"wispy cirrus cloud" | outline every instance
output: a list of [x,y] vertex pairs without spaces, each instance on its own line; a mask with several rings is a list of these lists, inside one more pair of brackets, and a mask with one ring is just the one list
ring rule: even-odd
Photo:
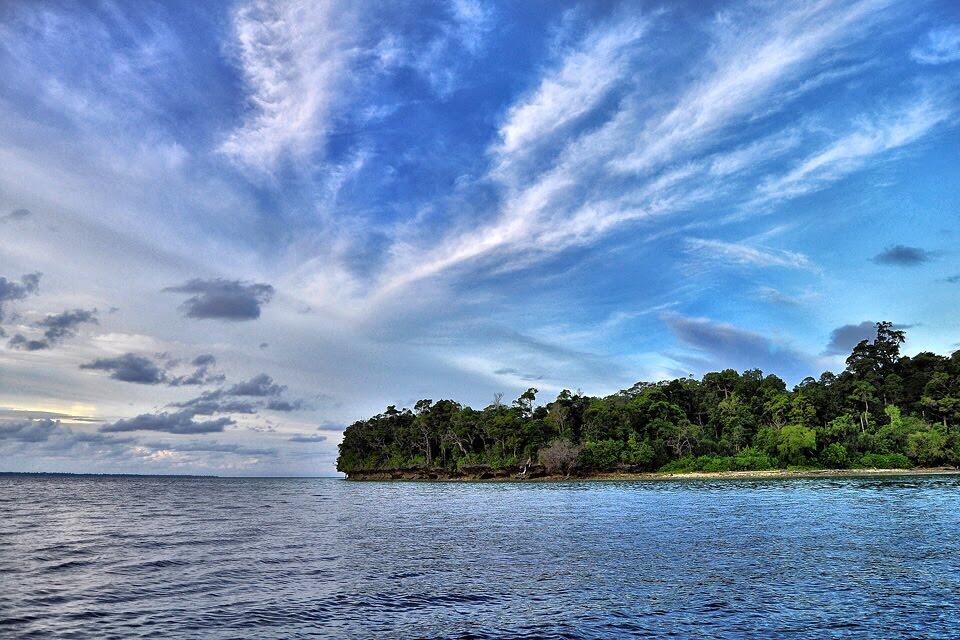
[[381,63],[388,67],[407,67],[415,70],[441,99],[447,99],[463,81],[463,67],[468,60],[481,52],[487,35],[494,26],[495,10],[490,3],[480,0],[452,0],[445,4],[444,19],[439,21],[434,33],[423,43],[405,41],[402,36],[392,34],[382,42],[379,51]]
[[[559,104],[578,105],[569,112],[597,115],[597,106],[610,83],[616,82],[623,95],[599,124],[567,135],[566,143],[538,157],[539,172],[531,176],[526,168],[514,178],[500,161],[490,175],[505,186],[498,209],[490,224],[465,230],[454,228],[444,240],[422,250],[406,237],[398,239],[380,285],[386,291],[460,267],[466,263],[496,256],[499,269],[515,260],[522,266],[573,247],[593,244],[599,237],[631,222],[659,220],[729,194],[732,186],[724,177],[750,167],[755,172],[767,153],[780,155],[797,147],[796,132],[789,130],[744,144],[738,156],[710,152],[737,125],[747,127],[824,82],[825,65],[887,18],[888,0],[867,0],[852,3],[822,2],[813,5],[749,6],[722,12],[713,23],[711,47],[706,58],[689,70],[690,82],[672,94],[652,97],[628,77],[635,67],[616,63],[642,31],[634,14],[629,24],[613,22],[595,28],[541,84],[539,89],[509,108],[493,151],[534,148],[554,134],[551,123],[530,124],[530,114],[553,111],[548,96]],[[863,165],[856,159],[913,142],[944,119],[947,111],[932,99],[914,107],[888,128],[842,135],[835,145],[778,180],[785,193],[800,194],[814,183],[835,180]],[[597,82],[568,80],[561,83],[564,74],[591,69],[596,65],[606,65]],[[765,193],[782,197],[770,180]],[[754,28],[743,30],[741,20],[754,22]],[[860,146],[859,156],[848,150]]]
[[705,260],[733,265],[763,267],[779,267],[797,269],[813,269],[814,266],[806,255],[798,252],[776,249],[745,243],[739,243],[697,238],[689,238],[685,241],[686,253],[699,260]]
[[841,136],[822,149],[804,158],[785,174],[769,178],[759,186],[757,196],[750,205],[757,206],[798,197],[826,187],[862,167],[869,161],[914,142],[926,135],[953,115],[956,111],[943,99],[923,94],[897,108],[889,109],[875,117],[861,119],[854,123],[852,131]]
[[756,289],[755,294],[758,298],[770,304],[788,307],[798,307],[809,304],[819,299],[820,295],[816,292],[809,289],[805,289],[798,293],[788,293],[774,287],[768,286],[761,286]]
[[304,3],[287,0],[276,2],[254,0],[240,5],[232,15],[238,63],[249,90],[249,109],[240,127],[232,131],[219,148],[222,153],[255,170],[270,172],[286,157],[301,161],[322,148],[332,119],[349,79],[348,71],[358,52],[354,47],[356,16],[345,6],[332,2]]
[[950,25],[939,28],[935,28],[928,32],[922,42],[918,43],[910,52],[912,59],[919,63],[929,65],[937,65],[960,61],[960,25]]
[[[498,132],[501,142],[493,148],[500,162],[510,162],[517,155],[526,155],[535,152],[538,146],[564,130],[566,126],[594,110],[600,102],[614,90],[623,87],[622,81],[630,66],[632,52],[650,25],[650,18],[642,17],[619,23],[609,28],[593,30],[579,46],[564,55],[558,69],[545,75],[531,94],[510,106]],[[505,168],[501,167],[497,173],[503,176]]]

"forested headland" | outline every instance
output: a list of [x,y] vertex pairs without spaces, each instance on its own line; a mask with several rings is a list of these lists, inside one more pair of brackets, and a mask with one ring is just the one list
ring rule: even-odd
[[421,400],[411,409],[389,406],[383,413],[350,425],[344,434],[336,469],[354,478],[386,477],[527,477],[628,472],[755,471],[781,469],[905,468],[956,465],[960,459],[960,350],[947,357],[924,351],[910,358],[900,353],[906,334],[887,321],[876,324],[876,338],[859,342],[847,359],[845,371],[806,378],[790,391],[782,379],[759,370],[710,372],[698,380],[690,377],[652,383],[642,382],[607,397],[591,397],[565,390],[551,402],[537,406],[537,389],[530,389],[508,404],[498,399],[479,411],[451,400]]

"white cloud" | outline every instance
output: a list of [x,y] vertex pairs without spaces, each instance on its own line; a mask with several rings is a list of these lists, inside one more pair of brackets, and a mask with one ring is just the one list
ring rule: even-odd
[[[797,96],[801,86],[821,86],[809,79],[822,77],[831,56],[861,38],[884,16],[887,0],[846,3],[825,1],[761,11],[754,6],[745,14],[724,13],[714,22],[708,59],[692,67],[690,82],[671,95],[655,95],[633,84],[637,65],[619,64],[628,45],[644,30],[615,22],[598,27],[567,53],[557,70],[551,70],[534,91],[509,108],[493,153],[501,158],[488,177],[502,187],[502,203],[493,221],[479,228],[474,225],[454,229],[439,244],[432,235],[429,249],[407,237],[399,237],[382,282],[388,289],[441,273],[466,262],[496,256],[498,266],[522,264],[576,245],[584,245],[628,222],[680,213],[729,191],[726,177],[763,163],[765,156],[784,154],[798,144],[794,130],[770,135],[725,156],[708,153],[736,125],[747,125],[757,113],[769,114]],[[528,152],[564,123],[594,112],[613,83],[634,88],[619,100],[619,109],[600,125],[570,136],[560,150],[537,158],[540,174],[524,175],[528,168],[502,162],[502,154]]]
[[614,161],[614,166],[623,171],[648,171],[660,163],[697,148],[709,139],[711,134],[754,112],[773,93],[798,76],[810,66],[827,57],[829,51],[843,47],[872,24],[872,14],[890,3],[886,0],[867,0],[851,3],[816,2],[790,6],[793,10],[774,15],[752,27],[746,24],[758,18],[750,12],[739,14],[730,11],[720,14],[714,26],[715,38],[711,63],[714,68],[694,84],[663,117],[650,123],[640,136],[639,150]]
[[737,243],[695,238],[690,238],[685,241],[687,253],[696,259],[712,261],[734,265],[762,267],[778,267],[798,269],[812,269],[813,265],[807,256],[802,253],[784,250],[780,250],[746,243]]
[[860,168],[870,159],[916,141],[952,115],[953,109],[946,106],[944,101],[928,96],[922,97],[896,110],[890,110],[872,119],[864,119],[855,124],[853,131],[840,137],[821,150],[803,159],[785,174],[768,179],[758,187],[758,195],[752,204],[757,205],[796,197],[821,189]]
[[565,55],[559,68],[543,77],[535,90],[512,106],[499,130],[501,144],[495,149],[500,156],[528,152],[530,148],[566,125],[590,112],[613,89],[619,86],[627,71],[630,60],[629,52],[648,28],[648,21],[642,17],[615,24],[610,29],[596,30],[577,48]]
[[273,2],[254,0],[236,9],[233,18],[237,55],[249,92],[250,109],[241,127],[231,132],[220,148],[222,152],[249,167],[269,172],[286,153],[297,160],[307,157],[322,145],[334,114],[348,83],[350,66],[358,51],[353,47],[357,27],[355,17],[332,2],[303,3],[292,0]]
[[911,57],[920,64],[932,65],[943,64],[960,61],[960,25],[951,25],[946,27],[931,30],[923,41],[914,47],[910,53]]
[[761,286],[756,289],[755,294],[758,298],[768,303],[779,306],[798,307],[819,299],[820,295],[811,289],[807,288],[795,294],[786,293],[774,287],[768,286]]
[[412,69],[428,83],[435,94],[441,98],[448,98],[461,84],[464,64],[482,52],[487,36],[494,26],[495,11],[492,6],[479,0],[450,0],[446,5],[445,15],[435,26],[435,32],[423,42],[411,40],[407,35],[393,32],[386,34],[372,50],[381,70],[388,71],[398,67],[406,67]]

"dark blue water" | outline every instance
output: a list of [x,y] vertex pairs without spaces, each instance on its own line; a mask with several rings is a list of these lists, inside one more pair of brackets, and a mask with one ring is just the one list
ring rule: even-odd
[[130,478],[122,479],[0,477],[0,636],[50,638],[186,638],[641,637],[958,637],[960,616],[960,481],[956,477],[877,479],[528,484],[403,484],[308,480]]

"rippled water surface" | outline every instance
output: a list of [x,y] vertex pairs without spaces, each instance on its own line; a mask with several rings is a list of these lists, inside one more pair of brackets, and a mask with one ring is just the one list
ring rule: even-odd
[[345,637],[731,637],[958,637],[960,617],[960,481],[955,477],[904,477],[889,479],[520,484],[352,483],[338,480],[33,477],[1,477],[0,482],[0,637],[181,637],[228,638]]

